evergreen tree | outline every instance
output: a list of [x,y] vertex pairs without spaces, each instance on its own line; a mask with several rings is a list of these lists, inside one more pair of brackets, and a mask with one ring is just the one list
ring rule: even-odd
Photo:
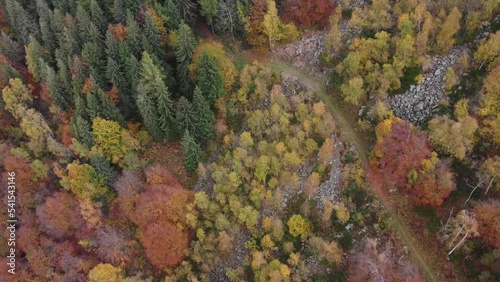
[[128,40],[127,40],[130,48],[132,52],[135,56],[139,56],[142,49],[141,30],[133,15],[130,11],[128,11],[126,20],[128,31]]
[[116,22],[124,22],[126,18],[126,10],[124,0],[114,0],[113,5],[112,11],[113,13],[113,17]]
[[46,81],[49,92],[53,101],[54,105],[58,107],[64,111],[68,110],[70,106],[70,102],[64,94],[63,89],[59,86],[62,84],[60,80],[53,69],[48,65],[44,63],[44,80]]
[[51,63],[51,57],[38,42],[34,37],[30,37],[30,43],[25,47],[26,59],[26,63],[29,71],[33,76],[38,83],[42,77],[42,62]]
[[105,158],[97,154],[92,154],[90,157],[90,163],[94,168],[97,173],[98,174],[104,178],[104,180],[105,184],[109,187],[117,180],[118,176],[118,172],[112,167],[110,162]]
[[143,119],[145,125],[149,133],[155,141],[160,141],[163,136],[162,131],[159,124],[159,115],[157,109],[151,96],[147,94],[145,87],[140,83],[137,88],[137,95],[136,102],[140,113]]
[[88,32],[88,28],[90,24],[92,21],[86,9],[80,4],[78,4],[76,14],[75,16],[76,24],[78,31],[78,32],[81,37],[82,38],[87,41],[87,40],[89,36]]
[[36,0],[37,12],[39,16],[39,25],[42,39],[45,46],[52,52],[54,52],[56,48],[56,39],[50,23],[52,13],[49,8],[47,4],[44,0]]
[[111,33],[109,29],[106,33],[105,37],[106,53],[109,58],[116,59],[117,57],[118,50],[119,46],[119,44],[115,39]]
[[192,136],[196,136],[195,132],[199,129],[198,121],[198,117],[194,110],[192,105],[185,97],[181,97],[179,100],[176,111],[176,124],[180,132],[188,131]]
[[26,46],[29,42],[31,36],[38,38],[39,34],[39,30],[38,26],[33,18],[23,7],[18,1],[14,0],[5,0],[5,9],[8,20],[11,26],[17,35],[19,40]]
[[124,127],[125,125],[125,121],[122,115],[116,106],[109,98],[103,90],[99,88],[98,87],[96,93],[99,98],[102,110],[102,117],[106,118],[108,120],[113,120],[117,122],[122,126]]
[[0,53],[5,55],[8,59],[16,63],[22,63],[25,57],[24,49],[21,44],[11,39],[5,32],[1,31],[0,42]]
[[197,5],[195,1],[193,0],[175,0],[176,3],[175,3],[179,11],[181,16],[185,23],[189,24],[191,27],[196,21],[196,17]]
[[208,24],[212,26],[213,26],[214,18],[217,14],[219,4],[219,0],[198,0],[201,7],[201,13],[206,19]]
[[192,172],[197,169],[198,164],[201,159],[201,149],[199,143],[198,145],[192,136],[191,136],[187,130],[184,132],[184,136],[182,140],[182,144],[184,163],[186,168],[188,172]]
[[203,143],[214,135],[215,130],[214,129],[214,122],[215,118],[214,114],[210,108],[209,104],[203,96],[201,91],[197,86],[194,91],[193,98],[193,103],[192,103],[195,114],[196,113],[198,121],[198,129],[194,133],[195,138],[198,142]]
[[206,97],[208,102],[212,105],[217,101],[217,99],[225,95],[224,82],[219,69],[216,64],[213,58],[208,54],[204,52],[201,57],[199,67],[197,71],[198,82],[197,85],[200,89],[205,97]]
[[143,31],[144,38],[143,39],[143,47],[145,51],[151,54],[155,54],[161,62],[165,61],[166,54],[162,45],[161,37],[160,33],[154,24],[153,20],[150,14],[146,14],[144,26]]
[[189,88],[189,76],[188,65],[189,65],[195,49],[196,47],[196,40],[190,27],[184,23],[181,23],[178,30],[178,34],[177,39],[175,43],[175,51],[176,59],[178,64],[177,69],[181,84],[180,86],[185,94]]
[[101,104],[99,101],[99,99],[95,93],[89,93],[85,95],[86,98],[87,112],[86,112],[90,120],[92,120],[97,117],[101,117],[104,116],[103,113],[103,109]]
[[165,15],[167,19],[165,22],[169,30],[179,29],[178,28],[181,22],[181,15],[179,10],[173,0],[166,0],[164,4]]
[[86,146],[90,149],[93,145],[93,139],[91,131],[91,127],[89,122],[79,115],[77,115],[73,118],[72,122],[71,127],[73,134],[79,142]]
[[164,133],[165,137],[169,140],[174,140],[176,137],[176,123],[174,123],[174,119],[173,102],[171,98],[167,87],[160,87],[165,84],[162,84],[160,82],[158,90],[157,106],[160,119],[159,121],[160,127]]
[[96,24],[96,26],[102,35],[106,29],[108,25],[106,18],[103,11],[96,0],[91,0],[90,3],[90,13],[92,20],[92,22]]

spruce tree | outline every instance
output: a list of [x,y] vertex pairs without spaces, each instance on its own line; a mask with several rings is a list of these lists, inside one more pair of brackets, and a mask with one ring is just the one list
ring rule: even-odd
[[102,89],[98,88],[96,93],[99,98],[101,104],[102,112],[102,117],[106,118],[108,120],[113,120],[117,122],[122,126],[124,127],[125,125],[125,121],[122,114],[120,112],[116,106],[109,98],[105,92]]
[[196,22],[196,18],[197,12],[196,14],[197,9],[197,5],[195,1],[193,0],[175,0],[175,3],[180,13],[182,19],[183,21],[191,26]]
[[96,0],[91,0],[90,3],[90,13],[92,20],[92,22],[96,24],[96,26],[102,35],[106,29],[108,25],[106,18],[103,11]]
[[174,140],[176,137],[176,124],[174,120],[173,102],[171,98],[167,87],[165,87],[163,83],[158,83],[158,92],[157,105],[160,121],[159,119],[160,127],[164,133],[164,136],[169,140]]
[[174,2],[173,0],[166,0],[164,4],[164,5],[165,14],[167,18],[166,24],[168,28],[169,29],[173,30],[178,28],[181,22],[181,15],[178,8]]
[[214,128],[214,122],[215,118],[214,114],[210,108],[209,104],[203,96],[200,89],[197,86],[194,91],[193,97],[193,101],[192,103],[195,114],[196,113],[198,121],[198,129],[194,132],[194,136],[198,142],[203,143],[207,140],[213,137],[215,131]]
[[203,52],[197,72],[198,80],[197,86],[199,87],[203,94],[207,99],[210,105],[213,105],[218,99],[226,94],[224,87],[224,82],[219,69],[216,64],[213,58],[207,53]]
[[143,119],[145,125],[149,133],[155,141],[159,141],[162,139],[163,135],[159,122],[159,115],[156,107],[152,97],[147,94],[146,90],[142,84],[139,84],[137,88],[137,95],[136,102],[140,113]]
[[71,105],[67,95],[65,95],[64,90],[59,86],[62,84],[59,78],[56,74],[54,70],[47,64],[43,64],[44,70],[44,80],[46,81],[49,92],[53,101],[54,105],[64,111],[68,110]]
[[44,0],[37,0],[36,2],[37,12],[39,16],[39,24],[41,36],[44,46],[50,50],[50,52],[54,52],[56,48],[56,39],[50,23],[52,13],[47,4]]
[[162,47],[161,35],[160,33],[154,24],[153,19],[150,14],[146,14],[144,26],[143,31],[144,38],[143,39],[143,47],[145,51],[151,54],[155,54],[161,62],[165,61],[166,54],[165,53],[163,45]]
[[142,44],[141,35],[142,33],[140,28],[132,13],[129,10],[127,13],[127,17],[126,22],[128,30],[128,43],[132,52],[135,56],[139,56],[142,49]]
[[114,0],[113,5],[112,11],[113,13],[113,17],[116,22],[124,22],[126,17],[126,10],[124,2],[124,0]]
[[184,136],[182,139],[182,146],[184,163],[187,171],[192,172],[196,170],[199,162],[201,159],[201,154],[202,154],[200,146],[189,133],[187,130],[184,132]]
[[192,136],[196,136],[196,132],[198,129],[198,117],[194,110],[192,105],[185,97],[181,97],[179,100],[176,111],[176,122],[179,132],[189,131]]
[[99,100],[99,99],[95,93],[89,93],[85,95],[86,98],[87,112],[86,112],[90,120],[92,120],[97,117],[101,117],[104,116],[102,106]]
[[76,115],[73,119],[71,125],[71,127],[73,134],[79,142],[86,146],[86,147],[90,149],[93,145],[94,142],[93,139],[91,131],[91,126],[89,122],[79,115]]
[[21,44],[11,39],[5,32],[1,31],[0,44],[0,53],[3,54],[10,60],[17,63],[22,63],[25,57],[24,49]]
[[94,168],[97,173],[98,174],[104,178],[105,185],[106,184],[109,188],[115,182],[118,177],[118,173],[116,170],[107,159],[101,156],[96,154],[92,154],[90,157],[90,163]]
[[39,28],[34,19],[23,7],[18,1],[14,0],[5,0],[5,7],[6,15],[10,25],[17,35],[17,38],[25,45],[29,44],[30,39],[30,35],[38,39],[39,33]]
[[184,23],[181,23],[178,30],[178,34],[177,39],[175,43],[175,52],[177,63],[178,64],[177,69],[180,80],[180,86],[184,93],[188,93],[189,85],[189,73],[188,68],[196,46],[196,40],[190,27]]

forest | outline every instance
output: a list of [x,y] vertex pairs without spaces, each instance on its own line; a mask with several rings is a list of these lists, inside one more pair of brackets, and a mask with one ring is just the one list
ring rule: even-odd
[[0,0],[0,219],[7,227],[0,237],[0,281],[135,282],[178,281],[500,281],[500,0],[126,0]]

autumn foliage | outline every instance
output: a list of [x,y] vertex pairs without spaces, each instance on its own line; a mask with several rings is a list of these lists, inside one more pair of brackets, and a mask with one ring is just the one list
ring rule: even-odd
[[479,224],[479,233],[485,242],[495,248],[500,248],[500,201],[496,200],[490,200],[492,201],[480,202],[475,206],[474,211],[477,220]]
[[329,0],[314,0],[310,1],[294,0],[286,0],[283,4],[284,8],[282,13],[285,20],[293,21],[297,25],[301,27],[306,27],[314,25],[325,25],[329,17],[332,13],[334,9],[333,1]]

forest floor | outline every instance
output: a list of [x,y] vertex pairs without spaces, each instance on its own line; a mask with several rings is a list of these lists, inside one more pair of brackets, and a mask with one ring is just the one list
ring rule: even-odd
[[412,259],[418,266],[423,276],[426,281],[446,281],[446,275],[442,271],[441,265],[443,264],[442,257],[438,257],[436,250],[432,250],[426,247],[426,244],[417,241],[416,238],[419,238],[404,221],[400,216],[398,211],[395,210],[392,203],[383,186],[379,172],[373,170],[370,166],[368,160],[368,150],[369,144],[367,139],[362,136],[355,129],[357,109],[344,104],[340,99],[328,94],[324,86],[327,80],[323,74],[319,73],[315,74],[314,77],[300,70],[295,67],[277,60],[271,60],[267,64],[271,69],[282,72],[284,71],[296,77],[320,99],[325,103],[337,122],[343,139],[355,146],[359,158],[362,162],[367,173],[366,179],[373,192],[383,205],[393,220],[393,227],[395,232],[402,242],[407,248]]

